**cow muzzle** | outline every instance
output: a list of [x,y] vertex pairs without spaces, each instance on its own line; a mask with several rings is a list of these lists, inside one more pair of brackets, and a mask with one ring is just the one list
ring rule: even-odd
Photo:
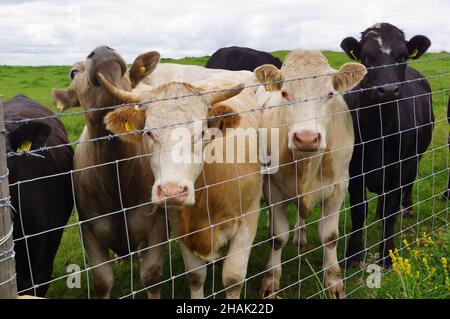
[[292,137],[292,142],[296,149],[297,150],[303,152],[315,152],[320,150],[321,134],[318,132],[311,130],[302,130],[294,133]]
[[398,84],[389,84],[391,85],[386,85],[378,87],[375,92],[376,95],[379,100],[384,101],[397,100],[400,94],[400,88]]
[[90,81],[96,86],[100,85],[97,78],[97,74],[100,70],[106,76],[108,75],[108,71],[115,65],[120,68],[120,73],[123,77],[127,70],[127,66],[125,62],[121,56],[113,49],[107,46],[99,46],[91,52],[88,56],[86,60],[86,69],[88,73]]
[[187,183],[179,183],[170,182],[162,184],[160,183],[154,185],[153,190],[153,202],[159,205],[182,206],[187,206],[195,204],[195,198],[193,189],[192,185],[188,185]]

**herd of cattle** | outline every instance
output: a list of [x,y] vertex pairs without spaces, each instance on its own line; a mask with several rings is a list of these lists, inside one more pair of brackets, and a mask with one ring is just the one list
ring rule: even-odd
[[[378,194],[377,216],[383,221],[379,248],[382,264],[389,265],[388,251],[394,248],[395,217],[400,213],[412,215],[412,188],[418,172],[418,161],[431,142],[434,121],[430,85],[424,76],[406,64],[407,59],[417,59],[426,52],[432,42],[421,34],[407,41],[402,31],[386,22],[365,29],[360,40],[350,37],[342,40],[341,47],[354,62],[345,63],[336,71],[319,51],[294,50],[283,63],[268,53],[240,47],[222,48],[212,55],[205,67],[160,63],[160,54],[153,51],[138,56],[130,68],[116,51],[106,46],[97,47],[84,61],[74,64],[70,71],[71,85],[66,89],[53,89],[53,99],[61,111],[78,106],[84,109],[85,126],[74,154],[62,122],[46,108],[22,95],[14,97],[4,105],[8,153],[18,153],[8,158],[10,188],[14,213],[14,231],[18,288],[21,293],[45,296],[52,276],[53,261],[74,205],[79,213],[83,244],[89,258],[95,291],[99,298],[109,298],[114,280],[109,250],[120,256],[139,255],[141,281],[151,299],[160,297],[164,252],[171,232],[180,244],[192,298],[202,298],[208,262],[223,258],[222,279],[227,298],[239,298],[246,276],[248,260],[256,233],[262,198],[270,208],[270,232],[272,247],[259,293],[260,297],[273,297],[280,288],[282,250],[289,238],[288,205],[294,203],[298,211],[293,243],[301,252],[308,248],[304,221],[316,205],[322,206],[317,230],[324,250],[323,266],[325,286],[333,298],[344,298],[345,291],[337,256],[337,241],[339,237],[339,213],[348,188],[350,194],[352,229],[346,253],[347,262],[359,262],[364,257],[363,228],[368,209],[366,190]],[[245,161],[176,163],[169,152],[180,142],[171,139],[174,129],[181,126],[193,135],[187,141],[194,157],[208,145],[222,148],[221,139],[203,136],[206,129],[215,128],[223,132],[223,138],[234,140],[239,137],[228,128],[279,128],[279,145],[267,145],[269,151],[279,147],[279,168],[272,174],[261,174],[261,164]],[[22,151],[25,142],[36,156],[28,156]],[[245,152],[246,159],[259,151],[250,146]],[[193,128],[196,121],[202,124],[202,134],[197,134]],[[224,258],[221,253],[227,244],[229,248]],[[190,146],[201,143],[200,149]]]

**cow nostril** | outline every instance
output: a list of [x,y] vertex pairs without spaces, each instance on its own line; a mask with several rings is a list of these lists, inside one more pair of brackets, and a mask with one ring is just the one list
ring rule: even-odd
[[164,194],[164,193],[163,189],[161,185],[158,185],[157,190],[157,194],[159,198],[162,198]]
[[321,137],[320,133],[317,133],[316,137],[314,138],[314,142],[315,144],[319,144],[320,142]]

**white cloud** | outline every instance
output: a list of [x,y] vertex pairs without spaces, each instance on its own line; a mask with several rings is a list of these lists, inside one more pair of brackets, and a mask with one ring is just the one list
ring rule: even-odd
[[281,0],[270,3],[263,1],[224,0],[220,1],[198,0],[183,1],[179,0],[149,1],[145,0],[114,1],[70,0],[64,2],[56,0],[3,1],[0,4],[0,65],[53,65],[70,64],[85,57],[92,49],[101,44],[107,44],[117,49],[130,63],[136,55],[147,50],[159,50],[164,57],[200,56],[210,54],[220,47],[232,45],[247,46],[263,50],[274,50],[299,48],[340,50],[339,45],[343,38],[350,35],[358,37],[360,32],[375,22],[390,22],[404,30],[408,38],[419,33],[428,36],[432,41],[431,52],[450,51],[450,25],[448,21],[450,2],[446,0],[433,0],[420,2],[381,0],[368,4],[347,0],[336,1],[290,0]]

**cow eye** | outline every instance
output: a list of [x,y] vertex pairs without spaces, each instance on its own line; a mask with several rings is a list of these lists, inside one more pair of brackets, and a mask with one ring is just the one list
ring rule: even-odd
[[289,97],[288,93],[285,91],[281,91],[281,94],[283,98],[288,99]]
[[75,69],[73,69],[72,71],[71,69],[70,76],[70,77],[72,81],[75,77],[78,72],[79,74],[79,70]]
[[146,131],[144,132],[145,136],[149,137],[151,140],[155,140],[155,138],[154,134],[150,131]]
[[334,96],[334,92],[330,91],[327,96],[328,101],[329,100],[333,98]]
[[400,57],[397,57],[396,62],[398,63],[402,63],[406,61],[406,57],[402,56],[398,56]]

